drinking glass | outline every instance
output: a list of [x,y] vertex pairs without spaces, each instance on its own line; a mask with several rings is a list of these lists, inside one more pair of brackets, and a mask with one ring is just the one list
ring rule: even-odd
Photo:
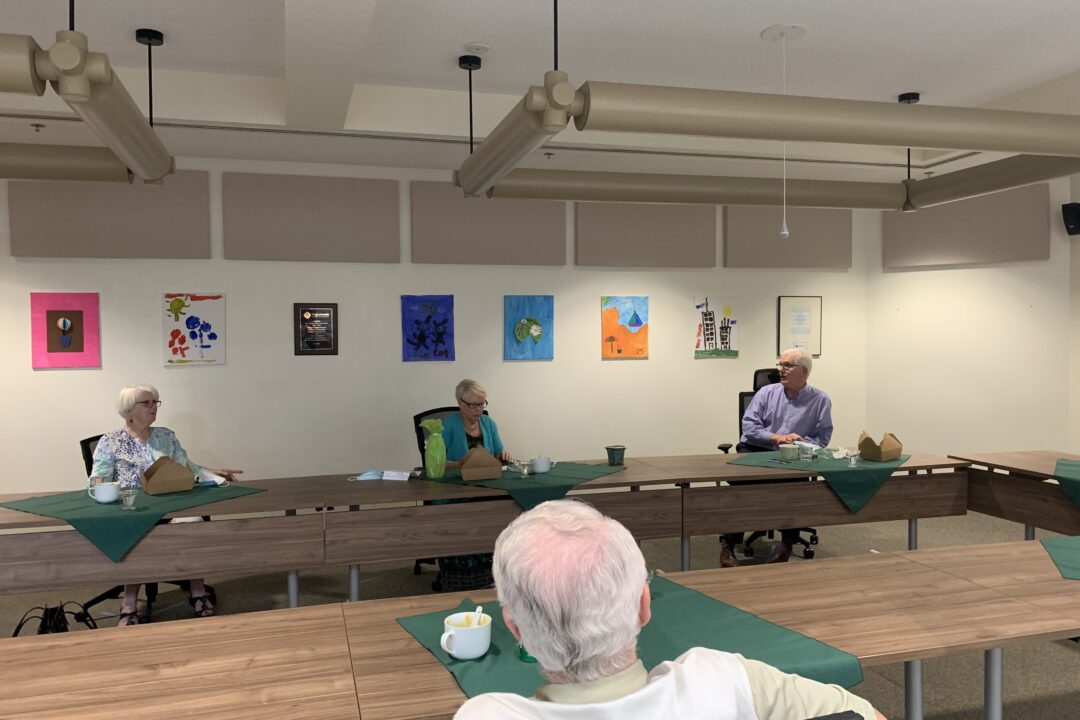
[[809,461],[813,459],[814,455],[814,447],[807,445],[798,445],[799,457],[800,461]]
[[849,467],[856,467],[858,464],[859,456],[859,452],[857,448],[853,448],[849,453],[847,457]]
[[135,499],[138,492],[138,488],[129,487],[120,489],[119,495],[123,503],[123,510],[135,510]]

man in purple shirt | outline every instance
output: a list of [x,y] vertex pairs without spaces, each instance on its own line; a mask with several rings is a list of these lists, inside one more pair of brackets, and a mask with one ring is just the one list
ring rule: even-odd
[[[763,387],[754,396],[742,419],[742,434],[736,452],[756,452],[777,450],[779,445],[801,440],[822,447],[827,445],[832,436],[831,401],[825,392],[806,384],[812,365],[812,357],[805,349],[789,349],[781,354],[779,364],[780,382]],[[738,566],[739,562],[734,553],[734,547],[743,541],[743,533],[729,533],[721,536],[721,552],[720,563],[722,567]],[[798,534],[796,529],[783,529],[781,546],[768,562],[787,562]]]

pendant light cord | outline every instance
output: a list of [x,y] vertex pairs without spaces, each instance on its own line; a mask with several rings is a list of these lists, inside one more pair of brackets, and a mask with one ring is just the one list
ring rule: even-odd
[[75,31],[75,0],[69,0],[69,31]]
[[149,119],[149,125],[154,128],[153,83],[152,58],[152,45],[147,43],[147,51],[148,55],[147,59],[148,71],[148,97]]
[[[787,141],[783,141],[782,168],[782,228],[786,229],[787,225],[786,220],[786,171]],[[781,37],[782,59],[782,95],[786,97],[786,31]]]
[[473,103],[473,87],[472,76],[473,72],[471,68],[468,71],[468,86],[469,108],[469,151],[470,155],[473,154],[474,146],[474,126]]
[[553,51],[554,55],[553,60],[553,70],[559,70],[558,53],[558,0],[553,0],[554,11],[553,14]]

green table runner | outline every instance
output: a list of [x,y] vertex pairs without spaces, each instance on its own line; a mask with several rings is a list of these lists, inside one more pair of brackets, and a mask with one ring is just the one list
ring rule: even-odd
[[581,483],[611,474],[623,470],[625,466],[592,465],[559,461],[549,472],[522,477],[519,471],[503,470],[500,478],[486,481],[465,482],[461,477],[459,469],[449,469],[443,478],[434,479],[428,478],[434,481],[462,485],[470,485],[506,491],[524,510],[528,510],[545,501],[561,499],[572,489]]
[[821,475],[832,490],[852,513],[858,512],[874,495],[897,468],[911,456],[902,454],[897,460],[885,462],[873,462],[859,458],[855,467],[848,466],[848,459],[835,459],[823,456],[826,451],[820,451],[817,459],[809,461],[781,461],[779,451],[753,453],[731,460],[730,464],[796,471],[804,470],[809,473]]
[[195,486],[191,492],[176,493],[154,496],[139,491],[134,510],[123,511],[121,501],[102,504],[90,498],[85,490],[31,498],[3,503],[3,507],[63,520],[69,524],[114,562],[119,562],[166,514],[188,508],[265,491],[261,489],[230,485],[222,487]]
[[[704,647],[736,653],[815,680],[850,687],[862,681],[861,665],[855,656],[763,619],[664,578],[654,577],[650,587],[652,598],[652,619],[642,630],[638,644],[639,655],[648,671],[665,660],[672,660],[693,647]],[[475,609],[476,604],[467,598],[456,608],[398,619],[398,623],[437,658],[452,673],[463,692],[469,697],[488,692],[509,692],[529,697],[545,682],[537,665],[519,660],[516,642],[502,620],[501,608],[497,602],[484,603],[484,612],[492,617],[492,647],[484,657],[476,660],[455,660],[439,646],[445,617],[453,613]]]
[[1075,536],[1071,537],[1058,537],[1043,539],[1041,542],[1064,579],[1080,580],[1080,537]]
[[1064,459],[1058,459],[1053,476],[1057,479],[1066,495],[1070,498],[1076,507],[1080,510],[1080,461]]

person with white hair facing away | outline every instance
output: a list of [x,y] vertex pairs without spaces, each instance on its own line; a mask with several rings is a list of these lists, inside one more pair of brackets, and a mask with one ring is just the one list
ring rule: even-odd
[[[777,365],[781,382],[767,385],[756,392],[742,419],[742,435],[736,449],[738,453],[749,452],[776,451],[781,444],[803,441],[825,448],[832,436],[831,400],[824,391],[806,384],[814,363],[811,354],[803,348],[793,348],[783,352]],[[743,542],[743,532],[722,534],[720,563],[721,567],[734,567],[740,564],[734,553],[734,548]],[[782,542],[768,563],[787,562],[798,537],[798,529],[781,529]]]
[[[124,426],[103,435],[96,445],[89,482],[91,485],[103,482],[118,482],[121,487],[141,487],[141,474],[160,457],[166,456],[192,470],[193,482],[201,467],[191,462],[173,431],[163,427],[153,427],[161,401],[157,389],[149,385],[131,385],[121,389],[116,402],[116,410],[124,420]],[[203,579],[190,579],[189,600],[197,618],[214,615],[214,608],[207,596]],[[139,584],[127,584],[124,588],[119,625],[125,626],[138,624],[137,603]],[[231,481],[242,470],[216,469],[213,472]]]
[[636,652],[638,633],[651,617],[650,596],[644,559],[631,533],[619,523],[577,500],[548,501],[519,516],[500,534],[495,547],[494,571],[499,602],[508,628],[538,662],[547,682],[530,699],[510,693],[488,693],[469,699],[455,715],[455,720],[503,719],[556,720],[624,720],[628,718],[679,718],[683,720],[797,720],[852,710],[866,720],[886,720],[867,701],[838,686],[821,684],[739,655],[697,647],[647,673]]

